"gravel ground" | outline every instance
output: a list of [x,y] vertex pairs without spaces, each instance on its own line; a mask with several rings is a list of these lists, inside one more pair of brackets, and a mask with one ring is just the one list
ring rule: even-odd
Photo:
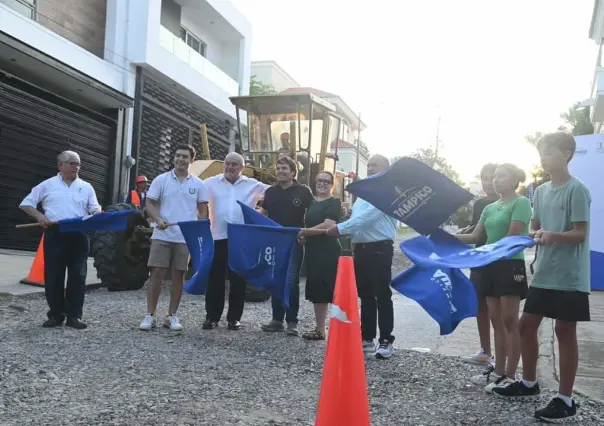
[[[0,299],[0,425],[5,425],[265,425],[313,425],[320,384],[325,343],[260,332],[259,325],[270,318],[270,302],[247,305],[243,320],[244,329],[238,332],[227,331],[224,325],[213,331],[201,331],[204,312],[203,297],[185,295],[179,314],[186,331],[178,334],[165,329],[145,333],[136,329],[145,311],[145,292],[109,293],[100,288],[87,294],[84,319],[90,324],[90,329],[79,331],[67,328],[41,329],[46,310],[44,298],[12,300]],[[390,361],[367,360],[366,366],[373,425],[475,425],[479,424],[522,425],[534,424],[532,413],[537,406],[546,402],[554,394],[545,391],[538,403],[511,403],[486,395],[482,389],[469,383],[468,377],[480,371],[453,358],[399,350]],[[603,406],[581,398],[581,425],[603,425]],[[302,329],[312,326],[312,306],[304,301],[300,314]],[[395,269],[405,268],[406,260],[399,255],[395,261]],[[160,300],[160,312],[166,312],[167,290]]]

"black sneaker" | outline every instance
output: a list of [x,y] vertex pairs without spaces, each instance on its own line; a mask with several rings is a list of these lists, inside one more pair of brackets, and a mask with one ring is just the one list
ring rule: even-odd
[[67,319],[65,326],[80,330],[86,329],[88,326],[87,324],[83,322],[78,318],[74,318],[70,319]]
[[534,417],[539,420],[552,423],[562,423],[571,422],[576,420],[577,405],[573,399],[571,408],[561,399],[555,396],[550,402],[547,407],[535,411]]
[[62,320],[60,321],[54,318],[50,318],[44,322],[42,326],[45,328],[50,328],[54,327],[61,326],[63,321]]
[[532,387],[530,388],[524,385],[525,384],[521,381],[516,381],[504,387],[496,387],[492,389],[492,393],[498,396],[513,399],[530,399],[538,397],[540,393],[540,388],[538,382]]

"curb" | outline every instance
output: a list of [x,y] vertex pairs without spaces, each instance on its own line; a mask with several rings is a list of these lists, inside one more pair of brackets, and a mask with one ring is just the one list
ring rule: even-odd
[[[551,319],[545,318],[544,319],[539,330],[539,346],[540,352],[537,369],[537,376],[540,382],[544,383],[544,387],[557,391],[559,383],[558,365],[555,353],[555,346],[556,342],[555,333],[555,321]],[[604,405],[604,400],[593,396],[588,392],[575,384],[573,389],[573,393],[582,397]]]
[[[0,298],[5,298],[13,300],[11,301],[18,300],[31,300],[40,298],[45,297],[45,293],[42,286],[42,290],[40,291],[23,294],[16,294],[5,292],[0,292]],[[102,283],[97,283],[85,284],[85,292],[89,292],[91,290],[96,290],[103,287]]]
[[537,376],[540,382],[547,388],[557,390],[559,381],[557,371],[557,365],[554,347],[555,344],[554,321],[550,319],[544,318],[538,332],[539,348],[539,356],[537,366]]

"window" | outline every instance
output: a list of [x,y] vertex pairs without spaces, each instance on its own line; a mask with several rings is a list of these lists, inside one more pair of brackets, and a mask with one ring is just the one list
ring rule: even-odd
[[181,26],[180,35],[181,39],[190,47],[202,56],[206,57],[206,44],[197,37],[185,28]]
[[0,0],[0,3],[4,4],[10,8],[27,17],[31,19],[36,19],[36,14],[37,0]]

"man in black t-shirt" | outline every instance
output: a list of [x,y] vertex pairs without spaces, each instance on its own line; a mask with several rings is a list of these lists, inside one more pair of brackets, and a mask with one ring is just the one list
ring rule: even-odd
[[[297,172],[296,163],[291,158],[283,156],[277,160],[276,169],[277,184],[267,189],[265,193],[262,208],[269,218],[283,226],[301,228],[305,227],[304,219],[307,210],[314,198],[309,187],[297,183],[295,179]],[[268,332],[278,332],[285,331],[284,318],[287,323],[287,335],[298,336],[299,286],[300,272],[303,260],[304,250],[302,245],[297,243],[292,254],[287,284],[290,289],[289,309],[285,310],[282,301],[272,298],[272,320],[267,324],[262,326],[262,330]]]
[[[494,362],[491,349],[490,326],[489,314],[486,299],[481,290],[481,268],[471,268],[470,278],[474,285],[479,302],[479,308],[477,316],[477,325],[480,339],[481,349],[474,355],[463,359],[465,362],[476,365],[487,365]],[[495,191],[493,187],[493,177],[497,164],[486,164],[482,169],[480,174],[483,191],[485,192],[486,196],[475,201],[472,211],[472,218],[470,226],[460,231],[460,233],[471,233],[479,222],[482,212],[486,206],[498,200],[499,196]],[[483,245],[486,241],[479,243],[476,247]]]

